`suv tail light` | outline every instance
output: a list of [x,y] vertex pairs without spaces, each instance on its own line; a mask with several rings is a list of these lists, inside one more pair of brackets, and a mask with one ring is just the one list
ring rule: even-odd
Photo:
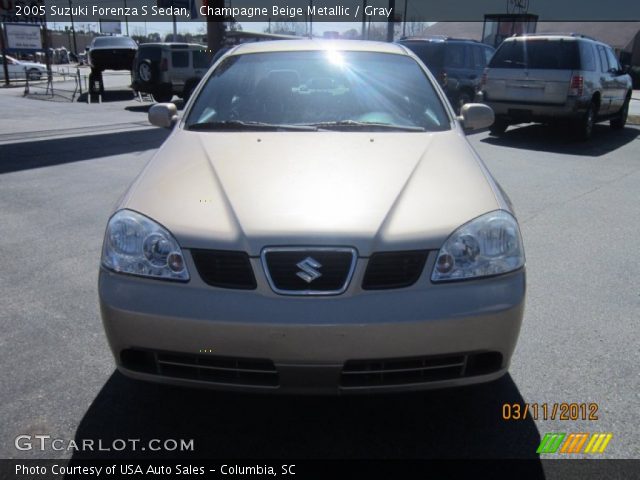
[[163,58],[160,65],[160,70],[163,71],[167,71],[168,69],[168,60],[167,58]]
[[584,81],[583,76],[578,75],[574,75],[571,79],[569,91],[569,95],[576,96],[583,96],[584,87]]

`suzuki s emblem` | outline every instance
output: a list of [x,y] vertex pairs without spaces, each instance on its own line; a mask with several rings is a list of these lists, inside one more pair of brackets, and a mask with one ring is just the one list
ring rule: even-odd
[[323,266],[320,263],[311,257],[308,257],[296,264],[296,265],[301,271],[297,272],[296,275],[306,282],[310,283],[323,275],[317,270]]

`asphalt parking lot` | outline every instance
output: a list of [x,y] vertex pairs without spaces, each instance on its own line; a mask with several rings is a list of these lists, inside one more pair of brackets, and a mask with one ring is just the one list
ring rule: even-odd
[[[499,140],[483,132],[468,137],[514,203],[521,224],[527,256],[528,294],[524,324],[509,375],[490,385],[407,395],[337,398],[244,396],[143,384],[132,381],[115,372],[98,313],[97,278],[102,237],[110,209],[166,137],[167,131],[148,127],[145,116],[149,105],[134,101],[125,93],[112,92],[102,105],[22,99],[19,89],[0,89],[0,201],[0,321],[4,329],[0,341],[0,392],[1,458],[54,458],[70,456],[66,451],[17,451],[13,440],[20,434],[46,434],[65,439],[176,438],[195,439],[195,456],[225,458],[359,458],[536,457],[535,450],[546,432],[612,432],[613,438],[603,457],[636,459],[640,454],[640,386],[638,328],[640,263],[636,256],[640,234],[640,127],[629,126],[620,132],[610,131],[607,124],[598,125],[592,141],[580,144],[562,132],[535,125],[513,128]],[[540,403],[585,402],[598,404],[598,421],[503,421],[503,403]],[[121,456],[118,452],[85,452],[81,456]]]

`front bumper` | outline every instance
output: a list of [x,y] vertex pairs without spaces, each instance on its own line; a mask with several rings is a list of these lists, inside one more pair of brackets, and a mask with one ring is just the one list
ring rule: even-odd
[[[367,259],[359,259],[351,285],[345,294],[331,297],[296,297],[275,295],[268,286],[257,259],[251,259],[259,287],[253,291],[228,290],[208,286],[199,279],[188,252],[186,258],[192,278],[189,283],[176,283],[116,274],[102,268],[99,277],[100,306],[105,330],[119,370],[126,375],[139,379],[171,384],[232,390],[288,393],[331,394],[382,391],[401,391],[458,386],[494,380],[506,372],[518,337],[523,314],[525,294],[525,269],[510,274],[479,280],[434,285],[428,280],[435,256],[430,256],[421,278],[411,287],[391,290],[367,291],[359,289]],[[258,359],[269,362],[275,371],[275,382],[253,382],[250,375],[233,377],[233,368]],[[390,373],[359,376],[357,382],[345,381],[345,371],[356,361],[356,369],[374,371],[378,368],[391,368]],[[229,380],[205,378],[195,372],[213,372],[209,364],[221,367]],[[398,365],[413,373],[418,363],[425,373],[421,378],[393,373]],[[478,358],[491,358],[491,368],[471,369],[467,363]],[[131,352],[144,352],[137,357],[150,360],[139,368],[128,360]],[[173,371],[158,367],[153,362],[168,359]],[[457,370],[449,365],[459,361],[465,363]],[[194,375],[173,374],[187,370]],[[170,363],[175,357],[182,367]],[[195,368],[184,370],[184,362]]]

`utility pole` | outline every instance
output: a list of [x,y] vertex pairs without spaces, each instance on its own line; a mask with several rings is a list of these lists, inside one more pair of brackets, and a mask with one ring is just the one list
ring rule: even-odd
[[5,83],[6,87],[10,85],[10,82],[8,70],[8,61],[6,52],[4,36],[5,34],[4,22],[2,22],[0,30],[0,46],[3,57],[3,67]]
[[394,42],[394,32],[395,22],[394,24],[395,16],[395,0],[389,0],[388,4],[388,8],[390,9],[391,14],[388,20],[387,25],[387,42]]
[[[212,13],[208,7],[207,9],[207,43],[210,50],[215,53],[223,46],[225,26],[224,23],[225,19],[223,15],[208,15]],[[206,6],[215,9],[213,13],[218,10],[220,13],[225,5],[225,0],[209,0]]]
[[407,12],[408,0],[405,0],[404,5],[404,10],[403,15],[404,13],[403,26],[403,31],[402,36],[405,37],[406,35],[407,14]]
[[367,6],[367,0],[363,0],[362,11],[362,26],[361,39],[363,40],[365,39],[366,19],[367,15],[366,17],[365,11]]
[[[126,34],[128,37],[129,35],[129,30],[128,17],[129,16],[125,15]],[[127,10],[127,0],[124,0],[125,13]]]
[[172,13],[173,27],[172,40],[173,42],[177,42],[177,24],[176,15]]
[[71,28],[73,37],[74,53],[77,59],[78,52],[76,36],[75,28],[74,23],[74,19],[72,11],[72,0],[68,0],[69,7],[70,11]]

